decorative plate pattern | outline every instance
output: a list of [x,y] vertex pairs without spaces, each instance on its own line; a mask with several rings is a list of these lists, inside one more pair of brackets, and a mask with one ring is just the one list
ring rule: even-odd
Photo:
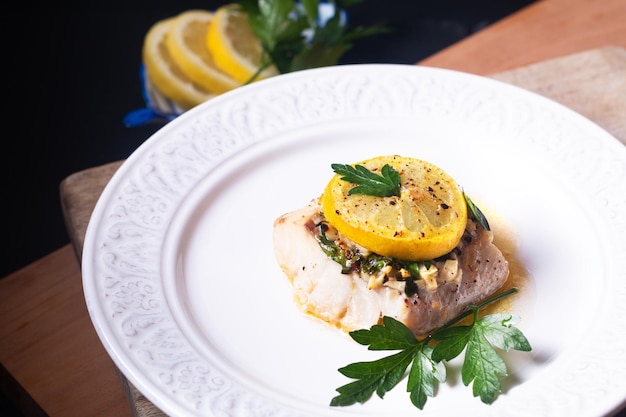
[[492,415],[597,415],[609,412],[626,398],[626,269],[618,264],[626,252],[626,148],[595,124],[558,104],[518,88],[478,76],[418,66],[374,64],[330,67],[283,75],[226,93],[176,118],[138,148],[111,179],[94,210],[85,239],[82,270],[85,295],[91,318],[105,348],[126,377],[165,413],[180,416],[402,416],[416,413],[400,386],[383,401],[376,399],[357,407],[333,408],[327,406],[337,387],[346,383],[335,369],[367,354],[342,334],[332,332],[292,308],[289,290],[272,258],[271,225],[276,216],[301,206],[317,196],[330,176],[330,163],[350,163],[383,153],[412,154],[439,164],[504,218],[516,234],[520,255],[534,275],[534,289],[522,316],[529,319],[524,330],[534,348],[531,357],[513,356],[504,393],[488,407],[460,385],[442,387],[420,415]]

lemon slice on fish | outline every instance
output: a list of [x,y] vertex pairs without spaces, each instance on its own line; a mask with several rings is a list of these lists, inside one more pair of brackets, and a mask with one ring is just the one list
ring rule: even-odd
[[464,232],[467,221],[467,206],[463,192],[456,182],[442,169],[433,164],[419,159],[394,155],[390,156],[380,156],[357,163],[374,172],[380,172],[386,164],[394,168],[400,175],[400,196],[382,197],[348,193],[356,185],[343,179],[338,173],[329,181],[320,200],[324,216],[342,235],[365,248],[378,254],[404,260],[431,260],[447,254],[457,246]]

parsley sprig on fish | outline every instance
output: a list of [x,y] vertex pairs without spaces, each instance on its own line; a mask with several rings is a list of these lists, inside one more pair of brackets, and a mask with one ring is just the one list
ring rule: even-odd
[[341,175],[341,179],[355,184],[355,186],[349,190],[348,195],[354,194],[358,194],[382,197],[400,196],[400,192],[401,178],[399,173],[392,167],[388,163],[383,166],[380,174],[371,171],[364,166],[357,164],[354,166],[343,164],[331,164],[331,167],[335,173]]
[[[362,165],[356,164],[354,167],[346,164],[331,164],[331,167],[335,173],[341,175],[341,179],[355,184],[355,186],[349,190],[348,195],[357,194],[384,197],[400,196],[401,178],[400,173],[388,164],[383,165],[380,175],[368,169]],[[490,231],[490,226],[486,217],[477,205],[476,205],[467,194],[462,192],[468,209],[473,218],[486,230]]]
[[[368,401],[375,392],[381,398],[403,380],[406,371],[409,367],[407,386],[411,402],[419,409],[423,409],[429,396],[433,398],[437,384],[446,382],[446,363],[465,351],[464,361],[461,373],[462,382],[466,386],[472,385],[473,395],[480,398],[483,403],[490,404],[495,400],[501,390],[500,378],[507,375],[506,365],[495,349],[507,350],[531,351],[531,346],[521,331],[514,326],[520,319],[507,313],[489,315],[479,318],[479,311],[489,304],[518,291],[514,288],[500,294],[490,297],[476,306],[470,305],[465,312],[444,326],[420,340],[402,323],[388,316],[383,317],[383,324],[377,324],[368,329],[353,331],[348,334],[359,344],[369,346],[368,350],[395,350],[400,352],[374,361],[353,363],[338,370],[342,375],[356,380],[336,389],[339,394],[331,400],[330,406],[345,406]],[[473,321],[468,325],[455,325],[471,315]]]

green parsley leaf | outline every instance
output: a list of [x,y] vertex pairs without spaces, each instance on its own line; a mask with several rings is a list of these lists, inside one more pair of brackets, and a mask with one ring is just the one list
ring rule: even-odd
[[435,393],[435,388],[437,381],[441,383],[446,382],[446,370],[445,365],[441,362],[437,362],[432,359],[433,348],[424,343],[422,349],[414,359],[408,378],[407,385],[407,390],[410,394],[410,399],[413,404],[421,410],[424,408],[428,397],[433,397]]
[[521,319],[517,316],[501,313],[503,314],[494,314],[483,318],[478,321],[478,324],[483,330],[485,338],[493,345],[505,351],[512,349],[520,351],[531,351],[532,349],[529,342],[523,334],[518,328],[514,327]]
[[457,326],[443,329],[438,332],[436,332],[434,336],[439,342],[436,347],[436,351],[434,356],[434,360],[439,361],[449,361],[461,354],[467,345],[471,336],[473,326]]
[[338,174],[342,175],[341,179],[356,184],[356,186],[349,190],[348,194],[358,194],[382,197],[400,196],[400,187],[401,181],[400,174],[392,167],[388,164],[383,165],[380,175],[369,170],[365,167],[358,164],[354,166],[341,164],[331,164],[333,171]]
[[350,335],[356,342],[362,345],[369,345],[369,350],[398,350],[411,348],[418,343],[413,333],[402,323],[390,317],[383,317],[382,321],[383,325],[374,325],[368,330],[364,329],[351,332]]
[[474,396],[479,396],[484,403],[492,403],[501,390],[501,386],[499,377],[508,375],[506,365],[493,346],[506,351],[513,349],[523,351],[531,351],[530,345],[521,331],[513,326],[520,319],[509,314],[494,314],[474,321],[470,326],[451,327],[434,333],[433,338],[439,341],[434,350],[433,359],[437,361],[448,361],[459,355],[463,349],[466,349],[464,361],[461,373],[463,384],[468,386],[471,382]]
[[356,379],[358,380],[336,389],[341,394],[331,400],[331,406],[344,406],[368,400],[374,392],[381,398],[401,381],[407,368],[412,361],[415,354],[414,350],[419,350],[415,347],[411,349],[402,351],[393,355],[385,357],[375,361],[354,363],[339,369],[340,373],[347,377]]
[[422,409],[428,396],[434,396],[436,381],[444,382],[446,377],[444,364],[434,362],[431,358],[433,349],[425,342],[417,340],[411,331],[402,323],[390,317],[384,316],[382,325],[374,325],[368,330],[358,330],[350,333],[351,337],[360,344],[369,345],[369,350],[400,350],[400,352],[375,361],[354,363],[339,369],[343,375],[357,380],[336,389],[339,394],[331,400],[330,406],[346,406],[367,401],[375,392],[381,399],[402,380],[408,367],[412,363],[407,384],[407,389],[410,393],[411,400],[418,408]]
[[347,7],[360,3],[364,0],[346,0],[333,2],[336,13],[322,24],[318,20],[320,0],[302,0],[298,2],[291,0],[238,0],[237,2],[248,15],[252,31],[261,43],[264,52],[260,68],[250,81],[254,80],[259,73],[273,63],[281,74],[309,68],[336,65],[343,54],[351,48],[354,41],[360,38],[390,31],[383,25],[376,25],[365,28],[361,27],[349,28],[342,19]]
[[[336,389],[339,394],[331,400],[331,406],[345,406],[368,401],[375,392],[380,398],[400,383],[410,365],[407,384],[411,402],[419,409],[423,409],[429,396],[433,398],[437,382],[443,383],[447,380],[445,363],[466,351],[460,377],[466,387],[471,383],[474,396],[479,397],[483,403],[489,404],[493,402],[501,390],[500,378],[507,375],[506,365],[495,348],[506,351],[511,350],[530,351],[531,347],[525,336],[514,326],[520,319],[507,313],[495,314],[479,318],[479,310],[491,303],[518,291],[514,288],[488,298],[476,306],[469,306],[466,311],[422,340],[418,340],[404,324],[390,317],[384,316],[381,325],[375,325],[368,329],[350,332],[350,336],[358,343],[369,346],[368,350],[399,350],[398,353],[370,362],[358,362],[339,369],[340,374],[356,380]],[[473,316],[471,325],[455,325],[468,316]]]

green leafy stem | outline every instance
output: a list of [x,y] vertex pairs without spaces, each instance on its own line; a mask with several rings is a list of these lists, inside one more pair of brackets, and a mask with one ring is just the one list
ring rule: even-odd
[[354,41],[360,38],[390,31],[383,25],[349,27],[344,19],[346,9],[364,0],[335,0],[331,2],[335,9],[335,15],[320,23],[319,14],[320,0],[243,0],[236,1],[248,15],[251,28],[255,36],[260,42],[263,49],[263,55],[260,67],[250,81],[254,80],[265,68],[273,64],[281,74],[311,68],[336,65],[341,57],[353,46]]
[[[466,350],[461,372],[462,383],[466,386],[472,383],[473,395],[486,404],[492,403],[501,391],[500,377],[508,375],[506,365],[495,349],[507,350],[531,351],[531,346],[521,331],[514,326],[520,319],[506,312],[479,317],[479,311],[491,303],[517,292],[515,287],[493,296],[476,305],[469,305],[464,312],[431,334],[420,340],[402,323],[388,316],[383,317],[382,322],[367,329],[350,332],[350,336],[359,344],[369,346],[368,350],[399,350],[395,354],[370,362],[358,362],[342,367],[338,371],[345,376],[356,380],[336,389],[339,394],[331,400],[330,406],[347,406],[368,401],[375,392],[381,398],[404,378],[408,367],[407,391],[414,406],[422,410],[428,398],[434,396],[437,384],[446,382],[446,368],[444,363],[453,359]],[[471,316],[473,321],[468,325],[456,325]]]

